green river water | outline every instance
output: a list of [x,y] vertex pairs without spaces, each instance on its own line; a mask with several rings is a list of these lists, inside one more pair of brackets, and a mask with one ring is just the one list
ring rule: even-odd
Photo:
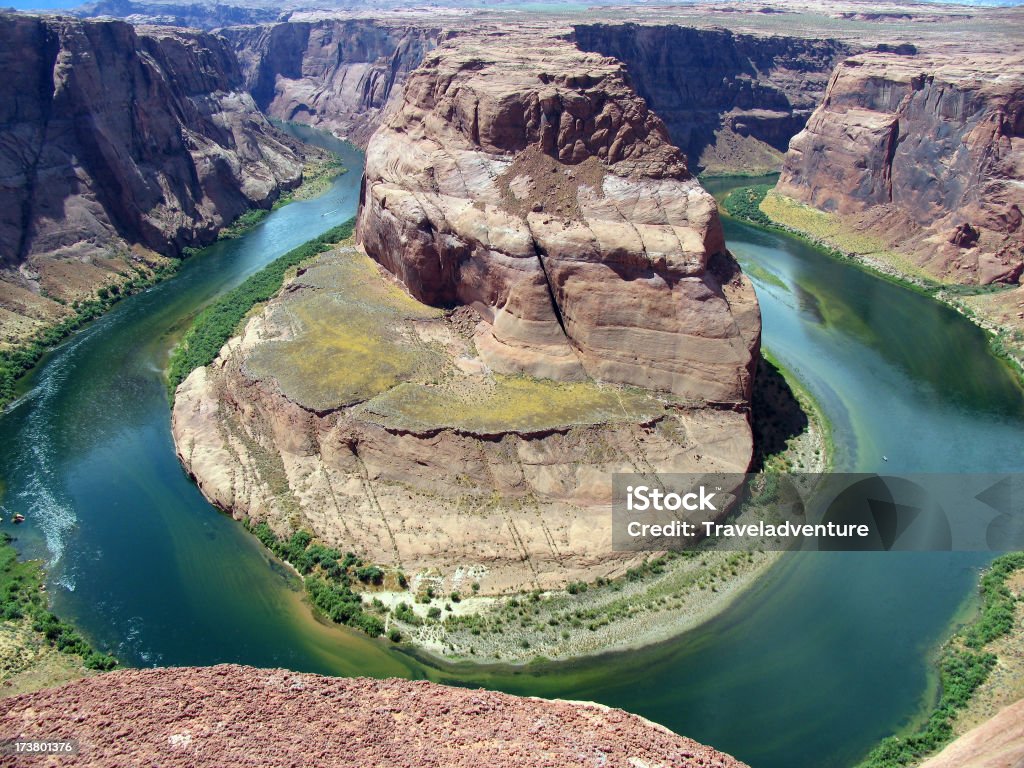
[[[0,478],[4,480],[3,519],[22,511],[29,520],[17,530],[22,554],[48,559],[54,608],[128,665],[201,665],[232,662],[333,674],[419,677],[543,696],[593,700],[632,711],[745,759],[756,768],[849,766],[880,738],[913,720],[930,701],[930,655],[970,596],[985,557],[977,554],[792,553],[712,622],[656,647],[568,663],[485,669],[426,665],[378,640],[316,622],[304,602],[298,582],[236,523],[207,504],[176,460],[169,429],[169,412],[161,373],[170,347],[204,303],[286,251],[354,215],[362,158],[355,150],[320,137],[342,154],[349,169],[322,198],[285,205],[244,238],[217,244],[184,264],[178,276],[122,303],[51,353],[28,380],[28,392],[0,419]],[[876,471],[886,453],[891,471],[1021,471],[1024,397],[1007,368],[988,353],[982,331],[932,301],[817,253],[796,240],[729,222],[725,226],[730,249],[754,270],[764,316],[764,344],[816,395],[835,427],[838,469]],[[735,181],[708,184],[718,194]]]

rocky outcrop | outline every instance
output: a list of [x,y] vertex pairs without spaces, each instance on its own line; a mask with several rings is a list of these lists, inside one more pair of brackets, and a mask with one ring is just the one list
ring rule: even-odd
[[561,38],[461,37],[430,55],[407,83],[404,103],[369,143],[357,233],[367,252],[400,278],[415,297],[431,305],[471,305],[485,318],[475,344],[492,370],[572,380],[586,377],[666,391],[692,401],[741,404],[748,402],[760,321],[752,289],[727,253],[714,200],[690,177],[683,155],[669,142],[664,125],[628,85],[621,62],[580,51]]
[[592,24],[575,26],[572,38],[581,49],[615,57],[625,63],[638,93],[665,122],[673,142],[687,153],[691,167],[712,171],[765,172],[777,169],[791,137],[801,130],[814,108],[819,104],[836,61],[852,52],[848,43],[827,39],[739,34],[723,29],[699,29],[669,24]]
[[840,217],[845,226],[880,237],[887,246],[909,257],[922,272],[944,281],[968,283],[1017,282],[1024,264],[1024,59],[1018,54],[970,53],[902,55],[876,51],[851,57],[837,67],[822,103],[809,120],[805,129],[792,140],[777,192]]
[[409,73],[420,64],[426,52],[435,46],[442,32],[429,24],[404,25],[364,19],[328,20],[289,22],[266,26],[236,27],[220,31],[235,48],[244,73],[246,87],[264,112],[273,118],[306,123],[332,130],[362,147],[387,113],[387,107],[393,98],[400,102],[402,85]]
[[5,285],[2,290],[6,311],[45,314],[47,301],[59,316],[63,303],[91,297],[99,286],[115,282],[146,257],[129,255],[130,247],[175,256],[183,247],[211,242],[218,229],[252,206],[269,206],[283,189],[299,183],[303,169],[292,142],[270,126],[241,87],[243,80],[233,53],[223,40],[207,34],[159,28],[136,29],[121,22],[84,22],[60,18],[0,15],[0,122],[4,127],[0,150],[0,257]]
[[[743,763],[637,716],[596,704],[517,697],[503,693],[450,687],[422,681],[351,679],[229,665],[200,668],[174,668],[119,671],[0,702],[0,722],[7,737],[40,740],[73,739],[80,744],[77,755],[61,755],[60,765],[102,768],[149,764],[172,767],[306,765],[312,755],[322,768],[427,766],[500,768],[525,765],[592,766],[664,766],[668,768],[745,768]],[[50,765],[54,757],[18,755],[18,766]]]
[[483,595],[563,587],[571,581],[614,577],[639,564],[646,554],[613,551],[610,512],[612,474],[635,472],[744,472],[751,459],[752,441],[747,414],[739,409],[701,407],[669,397],[587,380],[567,383],[493,372],[481,342],[491,327],[466,306],[447,314],[414,301],[389,276],[354,246],[343,246],[307,265],[261,313],[249,320],[242,336],[229,342],[213,365],[193,371],[175,393],[172,428],[179,457],[208,499],[238,518],[268,523],[282,538],[303,527],[327,544],[408,576],[413,593],[429,584],[439,596],[478,584]]
[[1003,709],[992,718],[962,735],[938,754],[923,763],[920,768],[1016,768],[1024,763],[1024,699]]

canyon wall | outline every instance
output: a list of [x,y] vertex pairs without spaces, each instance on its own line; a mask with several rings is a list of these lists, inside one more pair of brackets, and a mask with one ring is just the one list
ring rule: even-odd
[[350,19],[283,23],[266,26],[236,27],[220,30],[236,50],[244,75],[246,87],[262,110],[272,118],[306,123],[331,130],[362,146],[383,118],[390,99],[400,100],[402,84],[410,71],[416,68],[442,35],[440,29],[425,25],[404,25],[370,20]]
[[6,341],[28,333],[34,326],[71,312],[64,304],[93,296],[98,287],[116,283],[155,253],[175,256],[183,247],[211,242],[219,229],[252,206],[269,207],[283,189],[299,183],[303,169],[293,141],[271,128],[243,88],[235,55],[222,39],[206,34],[161,28],[134,28],[122,22],[83,22],[61,18],[0,15],[0,122],[4,127],[0,148],[0,292]]
[[[673,142],[688,154],[690,168],[720,172],[777,171],[790,138],[799,131],[821,98],[835,62],[852,51],[849,44],[831,40],[737,34],[721,29],[698,29],[669,24],[579,24],[573,27],[540,27],[531,19],[521,25],[543,38],[563,36],[585,51],[616,58],[627,64],[632,85],[666,124]],[[477,34],[488,27],[473,23],[446,30],[423,21],[402,23],[365,19],[325,19],[221,30],[235,48],[245,72],[247,87],[263,110],[274,118],[304,122],[334,130],[362,146],[386,115],[388,105],[401,103],[401,85],[434,46],[454,34]]]
[[687,153],[691,168],[709,171],[767,172],[777,170],[791,137],[801,130],[809,115],[820,102],[835,62],[852,51],[850,44],[828,39],[737,34],[725,29],[697,29],[673,25],[593,24],[575,26],[572,38],[581,49],[615,57],[627,65],[631,81],[650,108],[664,120],[673,142]]
[[910,55],[876,52],[853,56],[838,65],[824,98],[802,132],[792,139],[777,190],[781,194],[835,215],[849,229],[878,237],[884,247],[901,253],[925,274],[944,281],[968,283],[1017,282],[1024,267],[1024,58],[1017,54],[963,52]]

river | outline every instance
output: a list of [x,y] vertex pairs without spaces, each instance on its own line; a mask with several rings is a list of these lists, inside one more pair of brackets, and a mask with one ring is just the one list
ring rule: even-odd
[[[377,640],[316,622],[303,602],[300,585],[236,523],[207,504],[175,459],[162,374],[170,348],[201,306],[273,259],[355,213],[362,159],[355,150],[302,129],[293,129],[340,152],[349,170],[320,198],[285,205],[242,239],[221,242],[188,261],[174,278],[125,301],[52,352],[27,380],[27,394],[0,419],[0,475],[5,483],[2,517],[22,511],[29,519],[16,530],[20,552],[49,560],[53,608],[129,665],[184,665],[232,662],[333,674],[420,677],[552,697],[587,699],[625,708],[742,758],[757,768],[846,767],[883,735],[918,715],[931,694],[929,656],[971,594],[985,557],[975,554],[798,553],[786,557],[716,620],[652,649],[521,669],[429,667]],[[951,311],[921,296],[819,254],[797,240],[726,221],[729,248],[751,269],[762,305],[765,345],[806,383],[836,427],[837,468],[875,472],[884,452],[893,471],[994,471],[1022,469],[1019,449],[1024,435],[1024,396],[1006,367],[987,352],[983,333]],[[708,184],[718,194],[733,181]]]

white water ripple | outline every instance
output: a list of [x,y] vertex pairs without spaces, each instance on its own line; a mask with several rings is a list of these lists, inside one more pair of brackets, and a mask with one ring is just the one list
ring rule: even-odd
[[[49,554],[48,567],[52,568],[60,562],[64,554],[68,535],[78,522],[74,507],[65,499],[61,498],[61,477],[54,458],[56,451],[51,419],[52,401],[65,381],[74,370],[73,355],[88,334],[80,334],[71,339],[62,349],[59,355],[50,361],[39,377],[36,386],[11,407],[27,407],[31,409],[26,419],[24,428],[18,436],[17,466],[13,476],[24,478],[24,485],[13,494],[17,509],[8,510],[11,515],[20,510],[42,534]],[[75,590],[74,578],[68,574],[60,583],[69,590]]]

